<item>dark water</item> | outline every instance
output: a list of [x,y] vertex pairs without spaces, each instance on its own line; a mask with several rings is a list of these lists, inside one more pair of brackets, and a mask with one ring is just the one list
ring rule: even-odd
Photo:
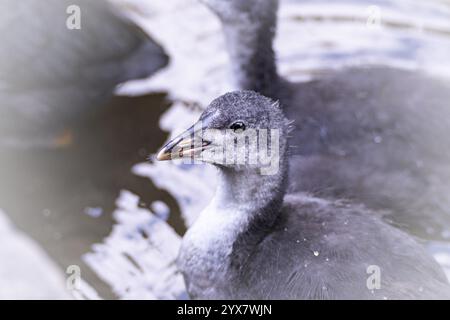
[[[63,148],[22,150],[4,149],[0,151],[0,206],[9,216],[17,227],[36,240],[59,265],[64,270],[70,265],[80,265],[82,272],[82,277],[95,287],[101,296],[107,298],[114,297],[109,289],[81,260],[81,256],[90,250],[91,245],[99,242],[110,233],[113,224],[112,213],[115,208],[115,200],[123,188],[137,194],[141,198],[143,207],[149,205],[156,200],[163,200],[172,211],[170,222],[181,234],[183,227],[176,201],[166,192],[155,188],[149,179],[139,177],[131,173],[131,169],[134,164],[146,161],[149,154],[155,152],[167,138],[167,134],[160,130],[158,124],[159,117],[170,105],[164,94],[135,97],[114,97],[94,115],[74,128],[66,128],[72,132],[72,143]],[[97,218],[92,217],[85,213],[86,207],[103,208],[103,214]]]

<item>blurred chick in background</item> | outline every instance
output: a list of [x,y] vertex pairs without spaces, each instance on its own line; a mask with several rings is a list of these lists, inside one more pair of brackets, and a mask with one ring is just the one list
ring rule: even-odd
[[[168,58],[161,47],[157,44],[136,25],[125,17],[118,14],[111,4],[106,1],[72,0],[48,0],[44,2],[37,0],[3,0],[0,4],[0,101],[0,146],[27,147],[60,147],[70,144],[72,140],[72,130],[108,98],[112,95],[117,85],[131,79],[146,78],[167,64]],[[68,19],[76,18],[68,8],[70,5],[79,7],[79,28],[68,28],[67,23]]]

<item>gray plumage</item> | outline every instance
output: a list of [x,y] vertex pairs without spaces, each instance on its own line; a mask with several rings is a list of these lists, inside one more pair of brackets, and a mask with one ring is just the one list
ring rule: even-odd
[[301,177],[291,187],[293,191],[306,191],[319,196],[353,199],[363,203],[370,208],[388,210],[388,219],[422,237],[429,238],[441,238],[441,231],[449,230],[450,222],[450,141],[447,136],[450,131],[450,86],[444,82],[419,73],[383,67],[371,67],[338,71],[307,83],[299,84],[290,83],[278,76],[272,44],[276,28],[277,0],[231,1],[203,0],[219,17],[222,22],[235,78],[239,88],[253,90],[281,101],[288,118],[294,120],[295,129],[292,133],[291,164],[291,176],[298,173]]
[[[327,200],[304,193],[285,193],[289,185],[301,179],[298,174],[288,178],[289,164],[286,155],[288,148],[287,136],[290,122],[285,119],[281,110],[272,100],[250,91],[243,91],[226,94],[212,102],[200,118],[203,133],[208,129],[224,131],[237,121],[243,122],[248,130],[275,129],[280,131],[279,150],[279,171],[272,175],[262,175],[256,166],[219,162],[206,155],[203,161],[215,164],[218,169],[219,185],[214,198],[184,237],[178,260],[178,266],[184,277],[189,295],[198,299],[402,299],[421,298],[442,299],[450,297],[450,289],[445,276],[440,268],[424,249],[405,233],[383,222],[378,213],[348,201]],[[368,267],[377,265],[381,272],[381,288],[372,290],[367,285]],[[160,154],[160,158],[184,141],[176,137]],[[221,147],[218,139],[205,135],[211,149]],[[247,152],[245,147],[237,147],[236,154]]]
[[[2,103],[0,110],[0,127],[2,138],[6,136],[17,137],[27,140],[41,136],[52,136],[57,134],[103,103],[113,92],[117,85],[128,80],[147,77],[166,64],[168,59],[162,48],[151,39],[135,24],[122,15],[105,0],[48,0],[44,2],[37,0],[3,0],[0,4],[0,33],[2,41],[0,48],[0,96]],[[80,29],[71,30],[65,25],[73,13],[66,8],[74,5],[80,8]]]

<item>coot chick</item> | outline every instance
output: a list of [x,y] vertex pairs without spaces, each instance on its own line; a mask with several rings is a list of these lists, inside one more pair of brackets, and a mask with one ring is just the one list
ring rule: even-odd
[[269,97],[281,101],[288,118],[295,121],[296,128],[292,134],[292,145],[296,147],[291,154],[291,176],[301,173],[301,177],[291,186],[292,190],[312,193],[320,197],[349,198],[356,200],[375,210],[388,210],[393,213],[388,219],[405,229],[424,238],[445,239],[445,235],[450,227],[450,165],[450,141],[447,137],[450,130],[450,87],[448,83],[421,73],[380,66],[369,66],[332,71],[307,83],[290,83],[278,74],[273,43],[276,31],[278,0],[203,0],[219,18],[222,23],[236,85],[239,89],[256,91]]
[[[278,104],[270,99],[250,91],[229,93],[213,101],[202,114],[198,123],[164,146],[156,158],[163,160],[182,158],[210,163],[217,167],[220,178],[215,197],[184,236],[177,263],[184,277],[189,295],[196,299],[440,299],[450,298],[450,288],[444,274],[436,262],[408,235],[384,222],[379,213],[371,211],[362,205],[343,200],[330,200],[303,193],[287,193],[288,185],[301,177],[295,175],[288,184],[288,138],[290,126]],[[379,285],[371,286],[373,270],[379,270]]]

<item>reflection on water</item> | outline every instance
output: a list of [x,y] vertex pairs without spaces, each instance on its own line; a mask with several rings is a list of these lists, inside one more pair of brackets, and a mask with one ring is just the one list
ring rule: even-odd
[[[0,153],[0,204],[16,225],[41,244],[53,259],[65,270],[68,265],[76,264],[82,266],[82,276],[97,288],[102,295],[108,297],[106,288],[81,261],[81,255],[89,251],[92,244],[101,241],[110,231],[113,223],[111,213],[115,207],[115,201],[122,189],[130,190],[141,198],[141,206],[150,206],[154,200],[163,200],[171,210],[171,224],[177,227],[178,232],[183,232],[184,225],[179,219],[177,203],[167,193],[156,188],[147,179],[131,174],[131,168],[134,164],[142,162],[164,142],[167,137],[158,127],[158,121],[161,114],[169,106],[164,94],[133,97],[116,97],[86,122],[80,123],[77,128],[70,128],[74,140],[65,147],[53,149],[31,149],[19,150],[3,148]],[[97,218],[90,216],[87,211],[96,212]]]

